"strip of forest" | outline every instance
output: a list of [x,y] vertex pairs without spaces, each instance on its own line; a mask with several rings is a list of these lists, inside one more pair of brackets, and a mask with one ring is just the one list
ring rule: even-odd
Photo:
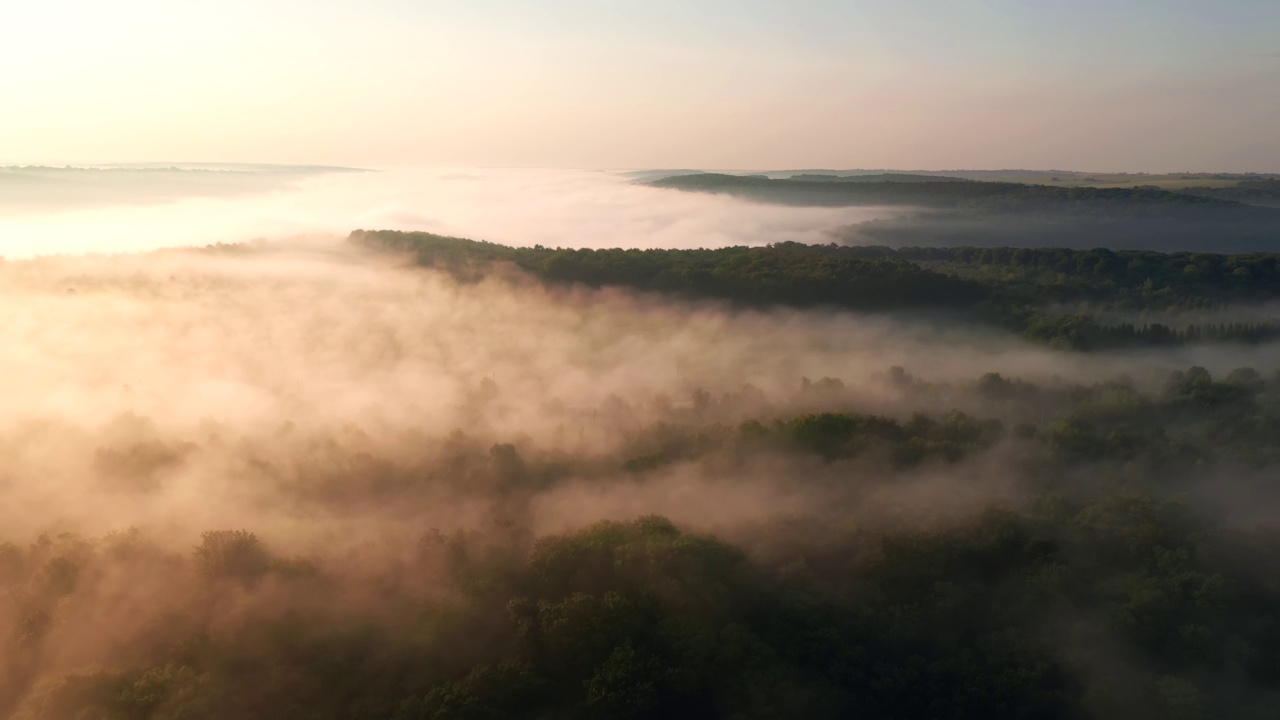
[[[365,246],[411,254],[419,264],[473,280],[505,263],[551,285],[617,286],[689,299],[725,301],[741,307],[826,307],[857,311],[927,314],[1008,330],[1037,342],[1075,350],[1105,350],[1214,342],[1261,343],[1280,337],[1280,323],[1264,310],[1280,298],[1280,254],[1163,253],[1150,251],[1074,250],[1059,248],[902,248],[784,243],[767,246],[685,250],[581,249],[511,246],[417,232],[356,230],[350,240]],[[1232,313],[1245,308],[1264,308],[1260,312]],[[1161,320],[1142,320],[1157,311]],[[1166,319],[1186,316],[1184,323]]]

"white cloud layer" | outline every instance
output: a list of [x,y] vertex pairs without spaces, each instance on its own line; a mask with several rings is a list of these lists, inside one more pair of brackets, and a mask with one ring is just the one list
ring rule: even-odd
[[[313,175],[278,190],[187,198],[151,204],[141,195],[131,202],[127,191],[113,192],[110,204],[48,211],[56,197],[26,208],[9,203],[0,219],[0,255],[12,258],[51,254],[110,253],[316,234],[345,235],[355,228],[421,230],[516,245],[599,247],[681,248],[763,244],[791,240],[810,243],[829,241],[826,230],[893,213],[889,210],[861,208],[794,208],[753,205],[735,199],[638,186],[616,173],[573,170],[485,170],[436,168]],[[246,182],[261,181],[246,173]]]

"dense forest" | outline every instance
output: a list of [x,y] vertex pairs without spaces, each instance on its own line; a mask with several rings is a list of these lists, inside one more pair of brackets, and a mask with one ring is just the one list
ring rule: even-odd
[[[829,306],[856,310],[913,312],[930,311],[955,319],[1007,329],[1038,341],[1081,350],[1174,345],[1207,341],[1260,342],[1280,336],[1280,324],[1270,319],[1230,318],[1230,308],[1271,303],[1280,299],[1280,254],[1225,255],[1198,253],[1020,248],[894,248],[783,243],[767,247],[739,247],[708,250],[605,250],[513,247],[430,234],[389,231],[355,231],[351,240],[366,246],[411,253],[422,265],[444,269],[463,277],[480,277],[498,263],[508,263],[548,283],[577,283],[595,287],[614,285],[687,297],[721,299],[744,305]],[[1185,312],[1224,307],[1225,320],[1174,322],[1141,321],[1143,311]],[[1132,314],[1137,320],[1112,323],[1101,315]]]
[[[703,717],[1031,718],[1272,718],[1280,704],[1280,535],[1268,520],[1280,496],[1266,479],[1280,457],[1280,379],[1244,367],[1217,379],[1200,367],[1149,378],[1044,385],[990,374],[963,383],[931,383],[894,367],[881,380],[904,401],[892,416],[860,411],[860,393],[833,378],[802,382],[783,404],[760,404],[751,391],[716,396],[699,390],[661,423],[623,430],[615,453],[583,456],[460,430],[403,454],[352,454],[331,446],[300,462],[261,467],[258,482],[319,512],[358,505],[408,516],[447,489],[454,504],[484,503],[489,521],[451,534],[423,528],[388,557],[384,548],[295,556],[275,551],[272,532],[237,527],[207,531],[195,547],[171,549],[134,530],[93,538],[68,534],[0,544],[0,614],[7,635],[0,698],[7,716],[21,719],[300,718],[639,718]],[[564,533],[536,534],[528,522],[537,497],[586,480],[597,492],[671,491],[663,479],[715,477],[749,495],[762,466],[782,475],[789,493],[809,500],[706,535],[657,516],[597,523]],[[131,483],[201,450],[186,440],[100,446],[96,466],[103,477]],[[60,641],[79,633],[123,643],[116,667],[77,669],[31,687],[31,673]]]
[[1020,248],[773,245],[702,250],[594,250],[508,246],[422,233],[356,231],[345,241],[310,249],[259,243],[97,258],[48,258],[0,263],[0,297],[12,311],[3,334],[0,495],[0,716],[23,720],[451,720],[643,718],[1272,719],[1280,705],[1280,487],[1280,374],[1267,304],[1276,302],[1280,256]]
[[[951,246],[955,245],[1088,248],[1103,246],[1115,249],[1240,253],[1276,250],[1280,237],[1280,209],[1241,202],[1229,194],[1176,192],[1151,186],[1116,188],[1040,185],[992,181],[948,182],[854,181],[850,178],[815,183],[815,176],[779,179],[706,173],[670,177],[648,182],[651,186],[696,192],[722,193],[757,202],[809,206],[897,206],[930,210],[887,219],[868,221],[848,228],[845,234],[868,243],[895,246]],[[1232,189],[1236,194],[1247,192],[1265,193],[1269,190]],[[1254,181],[1267,188],[1270,181]]]

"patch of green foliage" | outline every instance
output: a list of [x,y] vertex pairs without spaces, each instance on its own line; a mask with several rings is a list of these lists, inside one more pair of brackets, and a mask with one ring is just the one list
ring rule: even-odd
[[[811,515],[762,517],[731,540],[684,529],[659,516],[599,522],[565,533],[425,532],[382,587],[364,588],[360,567],[333,556],[286,560],[272,552],[270,539],[245,530],[206,532],[196,547],[175,554],[128,532],[92,541],[68,535],[0,546],[0,615],[8,673],[0,682],[0,704],[14,720],[314,719],[840,717],[902,718],[1273,717],[1280,693],[1280,537],[1273,524],[1240,522],[1203,501],[1210,496],[1228,505],[1250,472],[1266,476],[1280,463],[1280,380],[1244,367],[1220,378],[1192,367],[1143,392],[1130,381],[1038,385],[993,374],[950,388],[924,383],[898,370],[887,378],[909,402],[949,396],[986,408],[991,418],[956,411],[899,419],[844,410],[752,419],[742,425],[668,429],[709,439],[685,444],[685,462],[791,458],[796,486],[816,489],[818,468],[835,504]],[[970,462],[1021,477],[1026,490],[1015,503],[994,500],[936,522],[889,515],[859,516],[857,485],[910,483],[921,471]],[[39,663],[42,644],[89,614],[148,597],[121,592],[128,578],[186,593],[162,613],[137,616],[148,632],[113,667],[70,667],[32,687],[25,672]],[[546,477],[547,457],[500,443],[479,458],[498,476]],[[660,462],[602,473],[595,458],[578,458],[559,478],[592,477],[598,485],[635,483],[663,470]],[[830,396],[839,386],[830,379],[804,388]],[[468,484],[477,495],[502,484]]]
[[1264,319],[1191,320],[1176,326],[1166,321],[1104,322],[1097,315],[1165,311],[1180,312],[1268,303],[1280,299],[1280,254],[1260,253],[1237,255],[1041,248],[899,248],[782,243],[765,247],[735,247],[712,250],[589,250],[535,247],[519,248],[423,233],[356,230],[351,239],[368,247],[410,253],[424,266],[443,269],[465,279],[478,280],[500,263],[516,267],[548,283],[625,287],[683,297],[727,300],[742,306],[834,307],[862,311],[939,311],[974,323],[998,325],[1037,342],[1078,350],[1180,345],[1205,341],[1259,343],[1280,337],[1280,323]]

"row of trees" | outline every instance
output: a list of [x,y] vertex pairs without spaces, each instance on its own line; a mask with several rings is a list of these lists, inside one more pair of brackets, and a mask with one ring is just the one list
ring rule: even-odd
[[412,253],[422,265],[445,269],[463,278],[476,279],[500,262],[515,266],[548,283],[621,286],[694,298],[717,298],[743,305],[829,306],[876,311],[939,309],[977,323],[995,323],[1034,340],[1076,349],[1159,346],[1207,341],[1254,343],[1272,340],[1277,330],[1275,321],[1226,317],[1217,321],[1100,323],[1094,315],[1221,308],[1280,300],[1280,254],[1229,255],[1020,248],[892,248],[784,243],[757,248],[737,247],[708,250],[655,250],[518,248],[422,233],[356,230],[351,239],[364,245]]
[[1159,323],[1100,325],[1089,316],[1074,314],[1057,316],[1038,316],[1027,325],[1024,334],[1027,338],[1066,349],[1081,350],[1096,350],[1176,346],[1206,342],[1257,344],[1280,339],[1280,321],[1191,324],[1181,327],[1175,327]]
[[[194,548],[173,548],[135,531],[90,540],[72,535],[0,544],[0,713],[23,720],[475,718],[867,717],[872,718],[1272,718],[1280,698],[1280,532],[1244,519],[1231,500],[1248,490],[1252,509],[1270,502],[1269,485],[1248,485],[1280,463],[1280,380],[1245,367],[1219,378],[1197,367],[1164,376],[1083,384],[1035,384],[990,373],[951,389],[989,414],[923,412],[899,417],[839,409],[710,425],[694,414],[664,432],[688,437],[676,456],[650,453],[648,464],[628,467],[625,452],[609,468],[598,459],[502,443],[482,451],[493,479],[459,486],[500,499],[587,478],[595,489],[632,488],[660,477],[678,460],[689,483],[691,466],[744,478],[773,467],[813,509],[795,514],[764,513],[715,537],[654,516],[594,523],[567,533],[537,536],[525,517],[507,512],[495,526],[444,534],[424,529],[417,543],[396,543],[381,558],[341,549],[298,558],[274,550],[271,529],[205,532]],[[884,380],[912,405],[948,391],[895,369]],[[434,469],[387,459],[385,472],[429,486],[449,481]],[[66,663],[91,644],[116,649],[106,664],[76,668]],[[838,403],[842,384],[829,377],[801,389]],[[967,500],[982,482],[1020,490]],[[389,507],[431,501],[403,495],[382,499]],[[872,497],[898,498],[867,512]],[[950,485],[935,484],[941,468],[949,469]]]
[[1059,248],[954,248],[851,248],[839,250],[856,256],[895,257],[979,281],[1025,299],[1039,295],[1043,302],[1069,302],[1090,301],[1121,309],[1161,309],[1237,303],[1262,302],[1276,299],[1280,280],[1280,253],[1258,253],[1230,255],[1206,253],[1164,253],[1141,251],[1114,251],[1101,248],[1074,250]]
[[423,233],[357,230],[351,236],[354,241],[370,246],[413,253],[423,266],[443,268],[465,278],[477,278],[499,261],[511,264],[547,282],[596,287],[614,285],[689,297],[726,299],[743,305],[833,306],[869,310],[972,306],[987,294],[978,284],[894,258],[871,258],[817,251],[796,242],[766,247],[736,247],[708,250],[605,250],[507,246]]

